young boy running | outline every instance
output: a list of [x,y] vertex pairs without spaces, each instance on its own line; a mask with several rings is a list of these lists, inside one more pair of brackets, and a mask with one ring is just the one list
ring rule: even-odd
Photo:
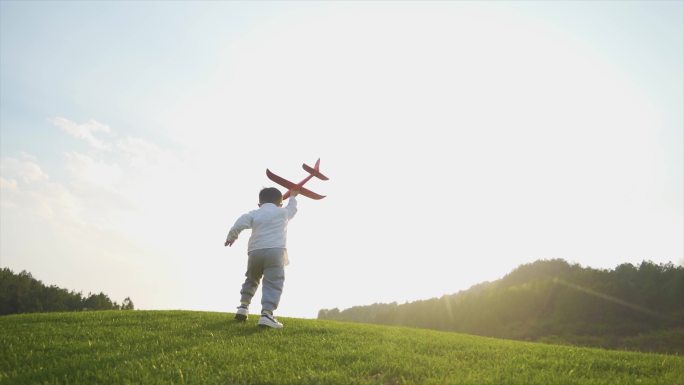
[[253,229],[248,244],[248,264],[245,281],[240,292],[241,296],[241,303],[237,310],[235,317],[238,321],[245,321],[248,317],[248,308],[263,276],[261,316],[257,325],[274,328],[282,328],[283,324],[277,321],[272,312],[277,309],[283,289],[284,279],[284,266],[288,264],[286,245],[287,227],[289,220],[293,218],[297,211],[297,202],[295,198],[299,191],[291,190],[287,206],[282,208],[282,193],[276,188],[263,188],[259,194],[259,208],[239,217],[229,232],[224,246],[232,246],[242,230]]

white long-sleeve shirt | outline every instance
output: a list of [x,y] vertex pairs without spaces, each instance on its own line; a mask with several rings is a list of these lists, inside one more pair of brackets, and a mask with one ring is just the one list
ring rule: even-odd
[[286,207],[279,207],[272,203],[264,203],[259,208],[239,217],[228,233],[227,241],[235,241],[242,230],[253,229],[248,244],[248,252],[255,250],[269,248],[286,248],[287,226],[289,220],[293,218],[297,211],[297,202],[295,198],[291,196]]

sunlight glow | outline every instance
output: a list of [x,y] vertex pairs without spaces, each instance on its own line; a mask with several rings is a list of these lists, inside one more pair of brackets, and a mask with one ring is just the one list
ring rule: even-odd
[[[73,3],[37,9],[18,3],[2,3],[2,180],[2,266],[29,270],[39,279],[73,289],[109,292],[118,302],[129,295],[141,309],[177,308],[225,311],[234,308],[245,269],[247,232],[229,249],[222,246],[227,231],[238,216],[256,207],[258,189],[272,184],[263,174],[268,167],[289,178],[301,180],[301,164],[321,157],[321,169],[331,180],[311,188],[328,197],[320,201],[303,200],[289,231],[290,264],[281,308],[284,315],[314,317],[319,309],[430,298],[498,278],[520,264],[542,258],[557,257],[598,268],[641,260],[684,262],[682,106],[682,22],[659,8],[584,3],[432,2],[176,3],[165,4]],[[55,40],[53,31],[62,31],[73,40]],[[46,242],[32,242],[37,231]],[[645,25],[636,32],[634,19]],[[678,12],[682,4],[668,4]]]

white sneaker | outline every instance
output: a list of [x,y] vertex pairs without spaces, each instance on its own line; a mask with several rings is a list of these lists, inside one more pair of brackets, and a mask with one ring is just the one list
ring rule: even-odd
[[258,322],[258,326],[265,327],[269,327],[277,329],[283,328],[283,324],[279,322],[271,315],[263,312]]
[[249,313],[248,308],[241,306],[237,308],[237,311],[235,315],[235,319],[238,321],[246,321]]

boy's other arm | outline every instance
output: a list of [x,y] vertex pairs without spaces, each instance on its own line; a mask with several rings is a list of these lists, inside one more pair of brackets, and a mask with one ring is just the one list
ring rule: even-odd
[[297,212],[297,204],[296,197],[299,193],[299,191],[297,190],[290,190],[290,196],[286,208],[288,215],[288,220],[293,218]]
[[252,224],[252,218],[250,214],[245,214],[238,218],[238,219],[230,230],[227,236],[224,246],[232,246],[232,245],[238,237],[240,232],[246,229],[251,228]]

